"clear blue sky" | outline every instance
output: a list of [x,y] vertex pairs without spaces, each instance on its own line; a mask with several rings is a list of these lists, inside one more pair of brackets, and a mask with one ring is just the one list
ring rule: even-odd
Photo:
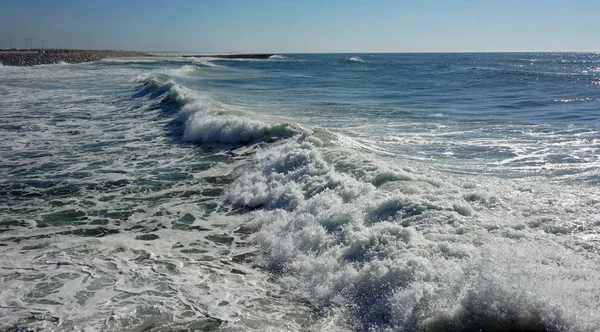
[[9,36],[14,38],[13,46],[21,48],[26,46],[25,38],[34,38],[34,46],[39,46],[42,38],[47,48],[131,49],[149,51],[246,52],[415,52],[472,51],[600,51],[600,0],[365,0],[85,0],[0,0],[0,39],[7,48]]

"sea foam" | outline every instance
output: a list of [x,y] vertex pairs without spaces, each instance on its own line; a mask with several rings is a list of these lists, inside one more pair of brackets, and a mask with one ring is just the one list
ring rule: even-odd
[[[252,209],[248,227],[256,231],[252,238],[260,249],[259,264],[298,289],[304,297],[318,307],[348,307],[355,325],[361,330],[388,328],[400,331],[429,330],[449,331],[498,330],[591,331],[600,327],[587,303],[599,291],[589,288],[600,283],[596,266],[583,255],[562,247],[551,234],[524,226],[522,218],[528,219],[532,217],[507,218],[502,199],[473,193],[472,185],[461,187],[443,178],[394,167],[364,158],[354,152],[333,147],[321,147],[297,136],[257,152],[252,167],[242,168],[227,195],[228,204]],[[509,209],[516,208],[512,201]]]

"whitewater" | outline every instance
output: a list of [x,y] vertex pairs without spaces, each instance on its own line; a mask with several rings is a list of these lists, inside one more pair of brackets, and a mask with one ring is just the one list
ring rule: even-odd
[[0,66],[0,291],[0,331],[541,331],[600,331],[600,53],[498,53],[494,54],[284,54],[261,60],[202,58],[151,58],[104,60],[90,63],[45,65],[27,68]]

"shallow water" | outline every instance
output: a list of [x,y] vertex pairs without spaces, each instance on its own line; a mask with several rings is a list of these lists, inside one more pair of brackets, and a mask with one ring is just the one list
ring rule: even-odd
[[109,60],[79,65],[51,65],[28,68],[0,67],[0,138],[0,313],[2,330],[21,328],[65,331],[278,330],[507,330],[594,331],[600,329],[600,262],[598,257],[600,217],[599,163],[600,147],[600,54],[332,54],[328,55],[286,55],[267,60],[242,61],[207,59],[140,61]]

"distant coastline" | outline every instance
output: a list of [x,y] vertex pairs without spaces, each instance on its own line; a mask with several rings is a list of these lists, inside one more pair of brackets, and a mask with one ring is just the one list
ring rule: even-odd
[[[131,51],[92,50],[57,49],[59,50],[4,50],[0,51],[0,63],[5,66],[30,66],[46,64],[65,63],[79,63],[96,61],[106,58],[146,58],[150,57],[163,58],[165,56],[158,56],[148,53]],[[202,57],[237,59],[267,59],[274,54],[218,54],[214,55],[200,54],[186,54],[182,55],[170,55],[169,58]]]

